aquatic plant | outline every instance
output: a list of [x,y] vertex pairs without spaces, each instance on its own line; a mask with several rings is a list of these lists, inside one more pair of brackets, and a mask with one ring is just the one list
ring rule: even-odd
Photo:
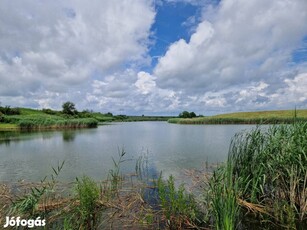
[[237,198],[239,195],[238,182],[234,180],[233,171],[233,166],[230,162],[225,166],[219,167],[214,173],[209,183],[209,187],[206,195],[209,200],[209,213],[213,221],[215,229],[222,230],[226,230],[237,229],[240,214],[239,210],[239,206],[237,202]]
[[[286,226],[289,228],[295,228],[296,224],[306,223],[307,205],[307,190],[306,186],[307,178],[307,123],[296,122],[290,125],[280,125],[272,126],[266,129],[258,127],[250,132],[239,133],[233,139],[230,147],[228,160],[225,165],[218,169],[210,182],[209,194],[213,197],[212,206],[212,212],[219,214],[225,210],[224,203],[229,201],[227,196],[231,195],[231,202],[235,196],[236,204],[241,206],[239,211],[228,212],[234,215],[233,228],[237,225],[239,221],[240,214],[248,212],[253,213],[252,218],[257,220],[260,227],[265,222],[273,223],[279,227]],[[220,218],[215,215],[214,223],[218,230],[227,217]],[[219,203],[215,203],[215,199],[223,201]],[[228,178],[227,183],[225,183],[225,178]],[[225,199],[224,194],[228,194]]]
[[171,229],[182,229],[185,227],[195,227],[197,222],[201,222],[197,219],[198,215],[198,210],[196,206],[196,202],[193,195],[186,192],[183,184],[180,185],[178,189],[176,188],[173,176],[171,175],[165,182],[162,178],[162,172],[158,180],[157,185],[159,201],[161,208],[166,219],[167,226]]
[[19,214],[27,216],[25,217],[45,216],[46,214],[45,210],[42,211],[44,212],[39,212],[37,209],[40,202],[44,202],[49,199],[49,195],[54,192],[54,187],[55,187],[57,183],[57,179],[64,165],[65,161],[64,161],[60,164],[58,164],[57,168],[52,167],[53,173],[50,177],[51,177],[49,181],[48,181],[46,176],[43,180],[42,180],[40,184],[36,185],[33,186],[28,189],[31,191],[18,197],[13,201],[12,206],[9,212],[9,213],[14,214]]
[[95,181],[94,181],[90,178],[86,176],[84,176],[80,179],[76,178],[77,182],[75,188],[76,195],[77,201],[78,199],[79,204],[76,209],[77,215],[78,217],[74,220],[78,222],[78,226],[81,227],[88,229],[92,229],[96,226],[98,217],[97,217],[96,213],[97,205],[99,198],[100,194],[100,190],[98,186]]

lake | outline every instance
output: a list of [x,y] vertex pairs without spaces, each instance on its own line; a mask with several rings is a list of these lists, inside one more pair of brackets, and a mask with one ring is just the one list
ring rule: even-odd
[[65,160],[60,179],[64,181],[74,181],[76,177],[87,175],[97,180],[105,179],[109,170],[113,168],[112,157],[118,160],[118,154],[123,148],[126,153],[125,157],[127,161],[122,164],[122,172],[134,172],[136,161],[141,155],[149,161],[149,170],[152,175],[157,175],[161,171],[167,176],[173,173],[175,177],[185,169],[200,168],[207,162],[212,163],[222,162],[226,160],[230,142],[235,133],[252,129],[255,125],[184,125],[170,124],[166,122],[131,122],[129,123],[113,123],[109,125],[102,125],[95,129],[86,129],[21,133],[17,132],[0,132],[0,182],[14,182],[22,180],[29,181],[39,181],[52,173],[52,169]]

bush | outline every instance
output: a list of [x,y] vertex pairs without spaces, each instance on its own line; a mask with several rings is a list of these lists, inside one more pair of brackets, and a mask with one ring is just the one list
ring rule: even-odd
[[59,112],[49,109],[42,109],[42,113],[43,112],[50,115],[55,115],[59,113]]
[[0,107],[0,112],[6,115],[19,115],[20,113],[20,109],[18,108],[10,108],[10,106],[6,106],[4,107]]
[[179,114],[179,118],[192,118],[196,117],[196,114],[193,112],[183,111],[183,112]]

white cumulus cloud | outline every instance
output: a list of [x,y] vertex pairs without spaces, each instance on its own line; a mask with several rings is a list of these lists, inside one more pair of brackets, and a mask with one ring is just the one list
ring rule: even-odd
[[307,8],[307,2],[303,0],[290,1],[282,0],[275,1],[257,0],[223,0],[216,9],[214,17],[210,17],[210,21],[206,20],[206,14],[203,15],[203,20],[198,26],[195,32],[191,37],[189,41],[180,40],[171,45],[165,55],[161,57],[155,69],[154,73],[157,78],[157,82],[158,86],[166,88],[179,88],[189,93],[213,90],[220,90],[235,84],[245,84],[249,82],[256,82],[270,78],[281,68],[284,68],[291,60],[291,54],[297,48],[304,37],[307,33],[307,16],[306,12]]
[[[148,58],[147,54],[149,43],[150,28],[154,20],[155,12],[151,1],[144,0],[132,1],[134,0],[118,1],[106,0],[102,1],[96,0],[88,2],[77,0],[59,1],[41,1],[31,0],[19,1],[3,0],[0,4],[0,87],[0,100],[5,100],[9,103],[8,97],[15,96],[28,97],[33,96],[32,100],[39,95],[44,95],[45,91],[62,93],[65,99],[64,93],[81,88],[88,89],[90,80],[97,75],[102,78],[114,70],[118,71],[131,64],[135,66],[143,64]],[[47,105],[47,100],[42,104]]]

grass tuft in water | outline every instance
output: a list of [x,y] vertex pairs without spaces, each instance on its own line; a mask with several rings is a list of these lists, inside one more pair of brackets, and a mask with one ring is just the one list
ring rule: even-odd
[[97,217],[96,213],[97,209],[97,205],[100,195],[100,190],[98,186],[95,181],[94,181],[90,178],[86,176],[84,176],[80,179],[77,178],[76,188],[75,186],[76,197],[79,202],[79,206],[76,208],[77,214],[77,218],[78,219],[74,220],[79,222],[78,226],[83,227],[87,229],[93,229],[96,225],[98,221],[97,222]]
[[47,182],[47,177],[44,178],[39,185],[36,185],[29,188],[30,191],[24,195],[18,197],[13,201],[12,206],[9,212],[9,213],[13,215],[17,214],[16,215],[20,214],[30,218],[31,217],[35,217],[39,215],[44,217],[47,213],[46,209],[42,211],[44,212],[38,212],[37,209],[40,202],[46,202],[54,191],[54,187],[55,187],[57,183],[57,179],[64,165],[65,161],[64,161],[60,164],[58,164],[57,168],[52,167],[53,173],[52,175],[51,173],[51,180]]
[[182,229],[185,227],[195,227],[198,220],[197,218],[198,214],[198,210],[196,206],[196,202],[193,195],[186,193],[185,189],[183,184],[180,185],[178,189],[175,186],[174,179],[172,175],[165,181],[162,178],[162,172],[157,183],[159,201],[160,201],[162,212],[166,219],[167,226],[171,229]]

